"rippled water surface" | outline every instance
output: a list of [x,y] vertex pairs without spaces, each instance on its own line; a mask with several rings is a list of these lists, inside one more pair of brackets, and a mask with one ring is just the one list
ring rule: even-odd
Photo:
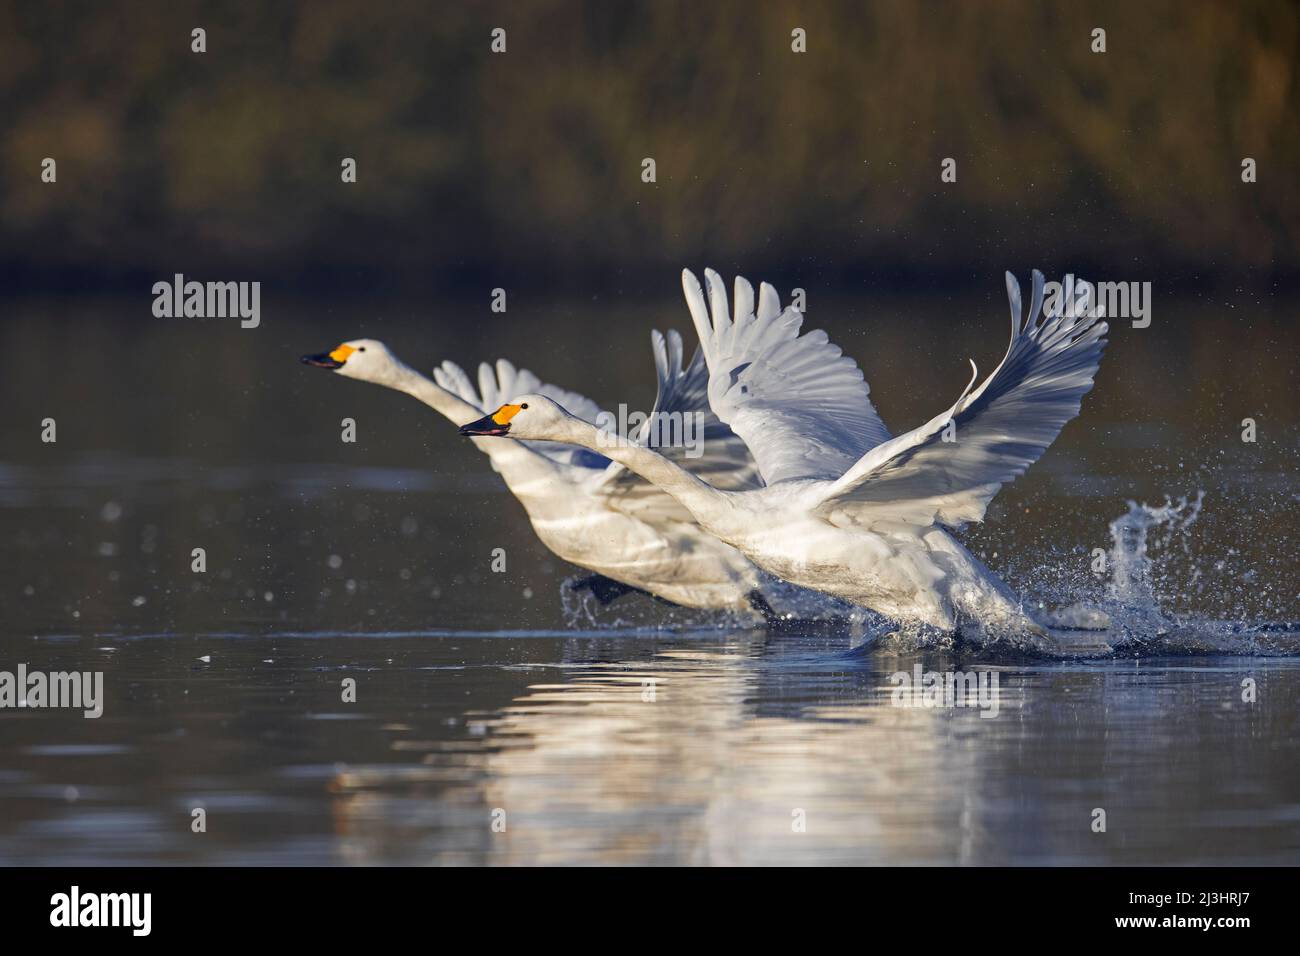
[[[0,862],[15,863],[1300,863],[1300,660],[1293,653],[1297,601],[1294,324],[1266,309],[1226,335],[1219,302],[1177,309],[1179,324],[1116,332],[1094,394],[1043,461],[1003,493],[967,542],[1021,592],[1050,611],[1078,601],[1109,608],[1131,638],[1122,655],[1093,660],[1034,660],[883,642],[873,621],[765,632],[631,598],[595,609],[564,590],[575,569],[548,555],[529,533],[518,506],[451,426],[404,397],[296,365],[296,356],[362,334],[383,338],[416,366],[506,353],[608,404],[652,400],[646,328],[682,317],[592,305],[519,317],[448,341],[431,341],[409,315],[378,317],[343,303],[270,315],[262,330],[144,323],[124,304],[13,304],[4,359],[10,433],[0,464],[0,669],[103,671],[106,703],[97,721],[58,710],[0,710]],[[964,386],[966,354],[991,369],[1005,344],[1000,302],[956,335],[937,324],[949,303],[866,302],[819,320],[865,367],[883,417],[897,428],[920,423]],[[931,706],[895,693],[899,672],[996,674],[989,706]],[[1260,442],[1239,440],[1244,417],[1259,422]],[[39,442],[44,418],[58,420],[58,443]],[[342,418],[356,419],[359,442],[340,442]],[[496,547],[509,555],[506,573],[489,570]],[[191,571],[195,547],[205,548],[207,571]],[[207,832],[190,827],[201,806]]]
[[[54,667],[95,667],[109,674],[108,712],[98,722],[34,711],[6,718],[0,857],[12,862],[409,863],[844,863],[1297,862],[1300,858],[1300,746],[1296,742],[1297,662],[1222,659],[995,667],[998,709],[895,707],[890,673],[953,667],[952,659],[845,653],[843,636],[777,638],[734,632],[684,635],[445,634],[44,638],[28,654]],[[206,808],[208,833],[190,832],[192,808]],[[357,680],[357,703],[340,704],[340,683]],[[1257,681],[1258,702],[1240,700],[1244,678]],[[1098,807],[1108,814],[1105,834],[1090,829]]]

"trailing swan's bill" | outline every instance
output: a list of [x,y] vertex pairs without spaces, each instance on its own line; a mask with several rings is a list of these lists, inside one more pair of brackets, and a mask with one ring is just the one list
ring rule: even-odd
[[[476,442],[523,506],[539,539],[558,556],[601,577],[584,582],[604,602],[632,588],[686,607],[775,615],[772,606],[789,606],[791,588],[765,575],[734,549],[701,529],[688,510],[671,496],[605,456],[601,449],[539,442],[485,440]],[[454,422],[462,422],[499,406],[507,396],[527,392],[546,396],[588,423],[597,421],[602,410],[586,397],[541,382],[534,374],[500,359],[495,366],[480,364],[477,386],[461,368],[445,361],[431,380],[398,360],[382,342],[365,339],[346,342],[329,352],[301,357],[305,364],[331,369],[343,376],[377,384],[411,395]],[[684,458],[681,448],[664,448],[664,454],[681,457],[683,465],[718,487],[735,490],[760,486],[757,469],[743,442],[709,411],[706,392],[708,370],[700,353],[684,368],[681,335],[654,331],[652,341],[659,388],[654,413],[702,416],[705,454],[695,458]],[[648,419],[639,437],[650,436]]]
[[[1029,312],[1025,315],[1018,282],[1006,274],[1012,321],[1010,345],[1000,366],[976,389],[977,371],[952,405],[920,427],[893,438],[872,405],[862,372],[820,329],[801,334],[802,314],[781,306],[775,289],[763,283],[757,298],[746,279],[736,279],[734,312],[719,275],[707,270],[708,301],[693,273],[683,272],[683,288],[709,369],[708,396],[712,410],[749,446],[765,484],[758,488],[724,489],[694,475],[657,451],[626,441],[604,453],[671,494],[708,530],[768,571],[792,583],[834,595],[907,624],[920,624],[981,639],[1008,637],[1040,641],[1049,632],[1025,610],[1010,589],[951,534],[966,522],[981,520],[994,493],[1035,461],[1079,409],[1099,364],[1107,326],[1090,306],[1088,289],[1042,318],[1044,280],[1035,270]],[[502,434],[595,447],[599,437],[592,427],[543,394],[523,394],[502,407],[518,410],[503,432],[490,429],[491,416],[462,427],[462,435]]]

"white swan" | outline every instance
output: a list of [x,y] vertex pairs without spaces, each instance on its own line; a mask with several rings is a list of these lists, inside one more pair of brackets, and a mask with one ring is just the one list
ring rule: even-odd
[[[1005,633],[1041,637],[1046,631],[1025,612],[1010,589],[949,533],[969,521],[981,520],[994,493],[1035,461],[1078,410],[1099,363],[1107,326],[1089,314],[1086,291],[1069,310],[1057,307],[1041,322],[1044,278],[1035,270],[1029,314],[1023,318],[1019,283],[1007,273],[1013,331],[1006,357],[990,377],[974,390],[975,375],[952,406],[922,426],[893,439],[871,404],[861,370],[818,330],[801,335],[802,316],[792,308],[781,309],[776,291],[764,283],[756,305],[751,284],[738,277],[732,316],[720,277],[707,270],[711,313],[697,279],[687,270],[682,283],[710,370],[708,393],[713,410],[749,445],[766,486],[741,490],[717,489],[651,449],[627,441],[603,452],[677,497],[707,530],[738,549],[760,567],[792,583],[838,596],[896,619],[984,637]],[[467,435],[506,434],[523,439],[560,440],[592,448],[596,432],[543,394],[524,394],[460,431]],[[491,421],[509,422],[505,429],[490,430]]]
[[[701,530],[688,511],[669,495],[598,453],[574,446],[483,440],[476,442],[524,508],[539,539],[560,558],[625,586],[595,579],[584,582],[605,602],[630,587],[680,605],[774,616],[768,597],[784,603],[787,589],[760,572],[737,551]],[[381,341],[363,339],[346,342],[329,352],[301,357],[303,363],[331,369],[343,376],[377,384],[411,395],[456,423],[481,415],[510,395],[529,391],[550,397],[588,421],[597,421],[601,411],[590,399],[540,382],[535,375],[504,360],[480,366],[478,390],[462,369],[448,361],[434,371],[435,382],[399,361]],[[759,486],[756,468],[743,443],[707,409],[707,368],[700,354],[683,370],[681,336],[671,331],[666,337],[657,332],[651,334],[659,386],[654,412],[702,413],[704,455],[683,462],[717,486],[734,489]],[[683,449],[665,449],[671,455]]]

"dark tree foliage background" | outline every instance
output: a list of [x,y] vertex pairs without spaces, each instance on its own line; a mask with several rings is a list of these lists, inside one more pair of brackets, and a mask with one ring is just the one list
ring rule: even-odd
[[[364,3],[329,0],[295,3],[77,3],[40,0],[0,3],[0,258],[8,290],[113,289],[174,271],[353,289],[450,286],[505,272],[535,283],[647,284],[688,263],[767,273],[778,264],[897,286],[980,283],[1050,252],[1083,272],[1219,287],[1295,285],[1298,269],[1300,124],[1295,113],[1300,7],[1290,2],[674,2]],[[39,182],[43,157],[58,159],[58,185]],[[1258,161],[1259,182],[1243,184],[1239,168],[1244,156]],[[340,183],[341,158],[357,158],[359,182]],[[958,183],[940,183],[942,158],[958,160]],[[206,28],[208,53],[190,52],[190,29]],[[490,30],[507,29],[507,53],[489,52]],[[792,28],[807,30],[808,53],[791,53]],[[1107,30],[1107,53],[1089,51],[1093,27]],[[641,182],[642,158],[656,159],[658,183]]]

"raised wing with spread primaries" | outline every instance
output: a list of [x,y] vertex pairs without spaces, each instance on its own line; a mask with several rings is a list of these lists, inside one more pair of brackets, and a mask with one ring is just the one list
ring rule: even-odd
[[721,278],[710,269],[705,272],[709,295],[708,305],[698,281],[689,270],[683,270],[683,288],[709,369],[708,397],[715,414],[746,442],[767,485],[793,479],[836,479],[871,448],[889,439],[889,433],[870,401],[868,386],[855,362],[829,341],[826,333],[818,329],[801,335],[802,317],[793,307],[782,310],[774,287],[763,283],[756,308],[752,286],[743,277],[736,278],[734,314],[729,315],[727,296]]
[[[652,344],[659,390],[651,413],[631,437],[639,443],[651,447],[714,487],[724,490],[748,490],[763,485],[755,462],[744,441],[714,415],[708,401],[708,368],[699,349],[688,366],[683,366],[684,350],[681,335],[674,331],[663,334],[652,330]],[[598,489],[611,497],[613,506],[630,513],[644,514],[647,507],[678,520],[693,520],[679,503],[626,468],[614,462],[599,479]]]
[[1107,323],[1100,321],[1101,308],[1091,309],[1090,290],[1085,287],[1069,308],[1060,303],[1042,320],[1044,282],[1042,274],[1035,269],[1029,314],[1023,315],[1019,282],[1008,272],[1006,278],[1012,318],[1012,339],[1001,365],[973,392],[974,377],[953,406],[921,427],[874,447],[827,489],[816,509],[835,523],[846,522],[868,526],[878,521],[938,522],[951,526],[982,519],[988,504],[1001,485],[1017,477],[1045,451],[1067,422],[1079,413],[1082,396],[1091,389],[1106,339]]

